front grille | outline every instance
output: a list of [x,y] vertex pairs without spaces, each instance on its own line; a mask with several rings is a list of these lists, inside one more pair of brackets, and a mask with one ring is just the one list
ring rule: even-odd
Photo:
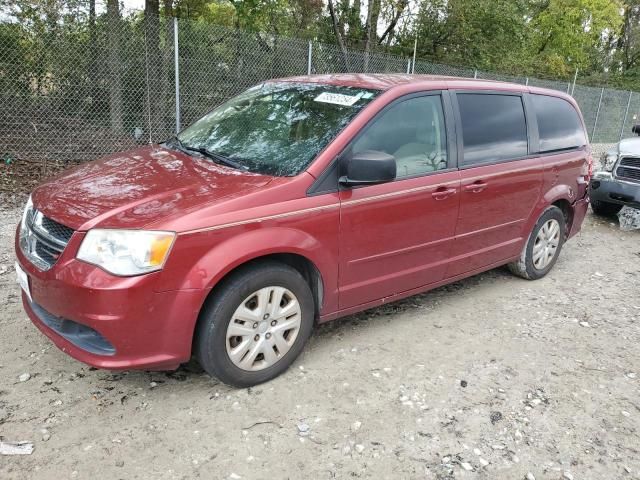
[[47,217],[42,216],[42,225],[45,230],[52,236],[62,242],[68,243],[71,237],[74,232],[74,230],[59,223]]
[[620,161],[619,165],[622,166],[627,166],[635,168],[640,168],[640,158],[632,157],[623,157]]
[[20,246],[23,253],[37,268],[44,271],[49,270],[56,262],[68,243],[73,234],[74,230],[55,221],[45,216],[39,211],[32,209],[26,213],[26,225],[21,228],[20,239]]
[[640,181],[640,168],[636,169],[628,167],[618,167],[616,174],[618,177],[635,181]]
[[619,161],[617,167],[615,171],[615,176],[623,180],[634,182],[640,182],[640,157],[622,157]]

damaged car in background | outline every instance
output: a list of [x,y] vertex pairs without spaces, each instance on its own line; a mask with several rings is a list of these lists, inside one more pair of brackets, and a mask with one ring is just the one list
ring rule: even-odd
[[[594,213],[601,215],[610,215],[619,214],[622,229],[640,228],[640,137],[622,139],[615,147],[605,153],[601,160],[601,169],[595,173],[591,181],[589,190],[590,196],[590,202]],[[640,135],[640,125],[635,125],[632,130],[635,134]]]

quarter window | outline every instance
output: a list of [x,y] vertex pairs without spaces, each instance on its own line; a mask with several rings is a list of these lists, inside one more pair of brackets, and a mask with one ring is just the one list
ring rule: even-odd
[[522,100],[520,96],[513,95],[457,93],[457,98],[461,118],[464,149],[463,165],[481,164],[525,157],[528,152],[527,128]]
[[397,168],[397,177],[404,177],[418,175],[447,168],[447,152],[445,124],[441,97],[437,94],[407,99],[395,104],[382,113],[363,133],[354,143],[352,147],[352,153],[357,153],[368,150],[382,151],[395,157]]
[[537,121],[540,141],[540,153],[546,153],[571,149],[586,145],[586,137],[579,117],[575,109],[570,103],[563,99],[551,96],[539,95],[531,95]]

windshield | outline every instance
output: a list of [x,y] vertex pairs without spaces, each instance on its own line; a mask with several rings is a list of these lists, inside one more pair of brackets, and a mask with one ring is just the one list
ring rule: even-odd
[[177,136],[182,147],[205,154],[252,172],[278,176],[293,176],[304,170],[318,154],[360,110],[372,100],[379,92],[375,90],[318,84],[281,82],[264,84],[254,87],[223,104],[187,128]]

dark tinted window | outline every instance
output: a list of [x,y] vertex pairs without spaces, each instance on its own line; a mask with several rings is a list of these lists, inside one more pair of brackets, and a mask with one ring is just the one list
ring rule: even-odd
[[442,103],[440,95],[430,95],[405,100],[395,104],[382,113],[363,133],[354,143],[352,147],[352,152],[357,153],[367,150],[373,150],[382,151],[395,157],[397,166],[397,177],[413,176],[447,168],[447,156],[446,133]]
[[457,98],[461,115],[464,150],[463,165],[482,163],[518,158],[526,156],[528,151],[527,132],[524,110],[521,97],[510,95],[482,94],[463,94],[458,93]]
[[574,108],[570,103],[563,99],[549,96],[539,95],[531,95],[538,125],[540,141],[540,152],[547,152],[573,148],[582,146],[586,144],[586,137],[578,115]]

